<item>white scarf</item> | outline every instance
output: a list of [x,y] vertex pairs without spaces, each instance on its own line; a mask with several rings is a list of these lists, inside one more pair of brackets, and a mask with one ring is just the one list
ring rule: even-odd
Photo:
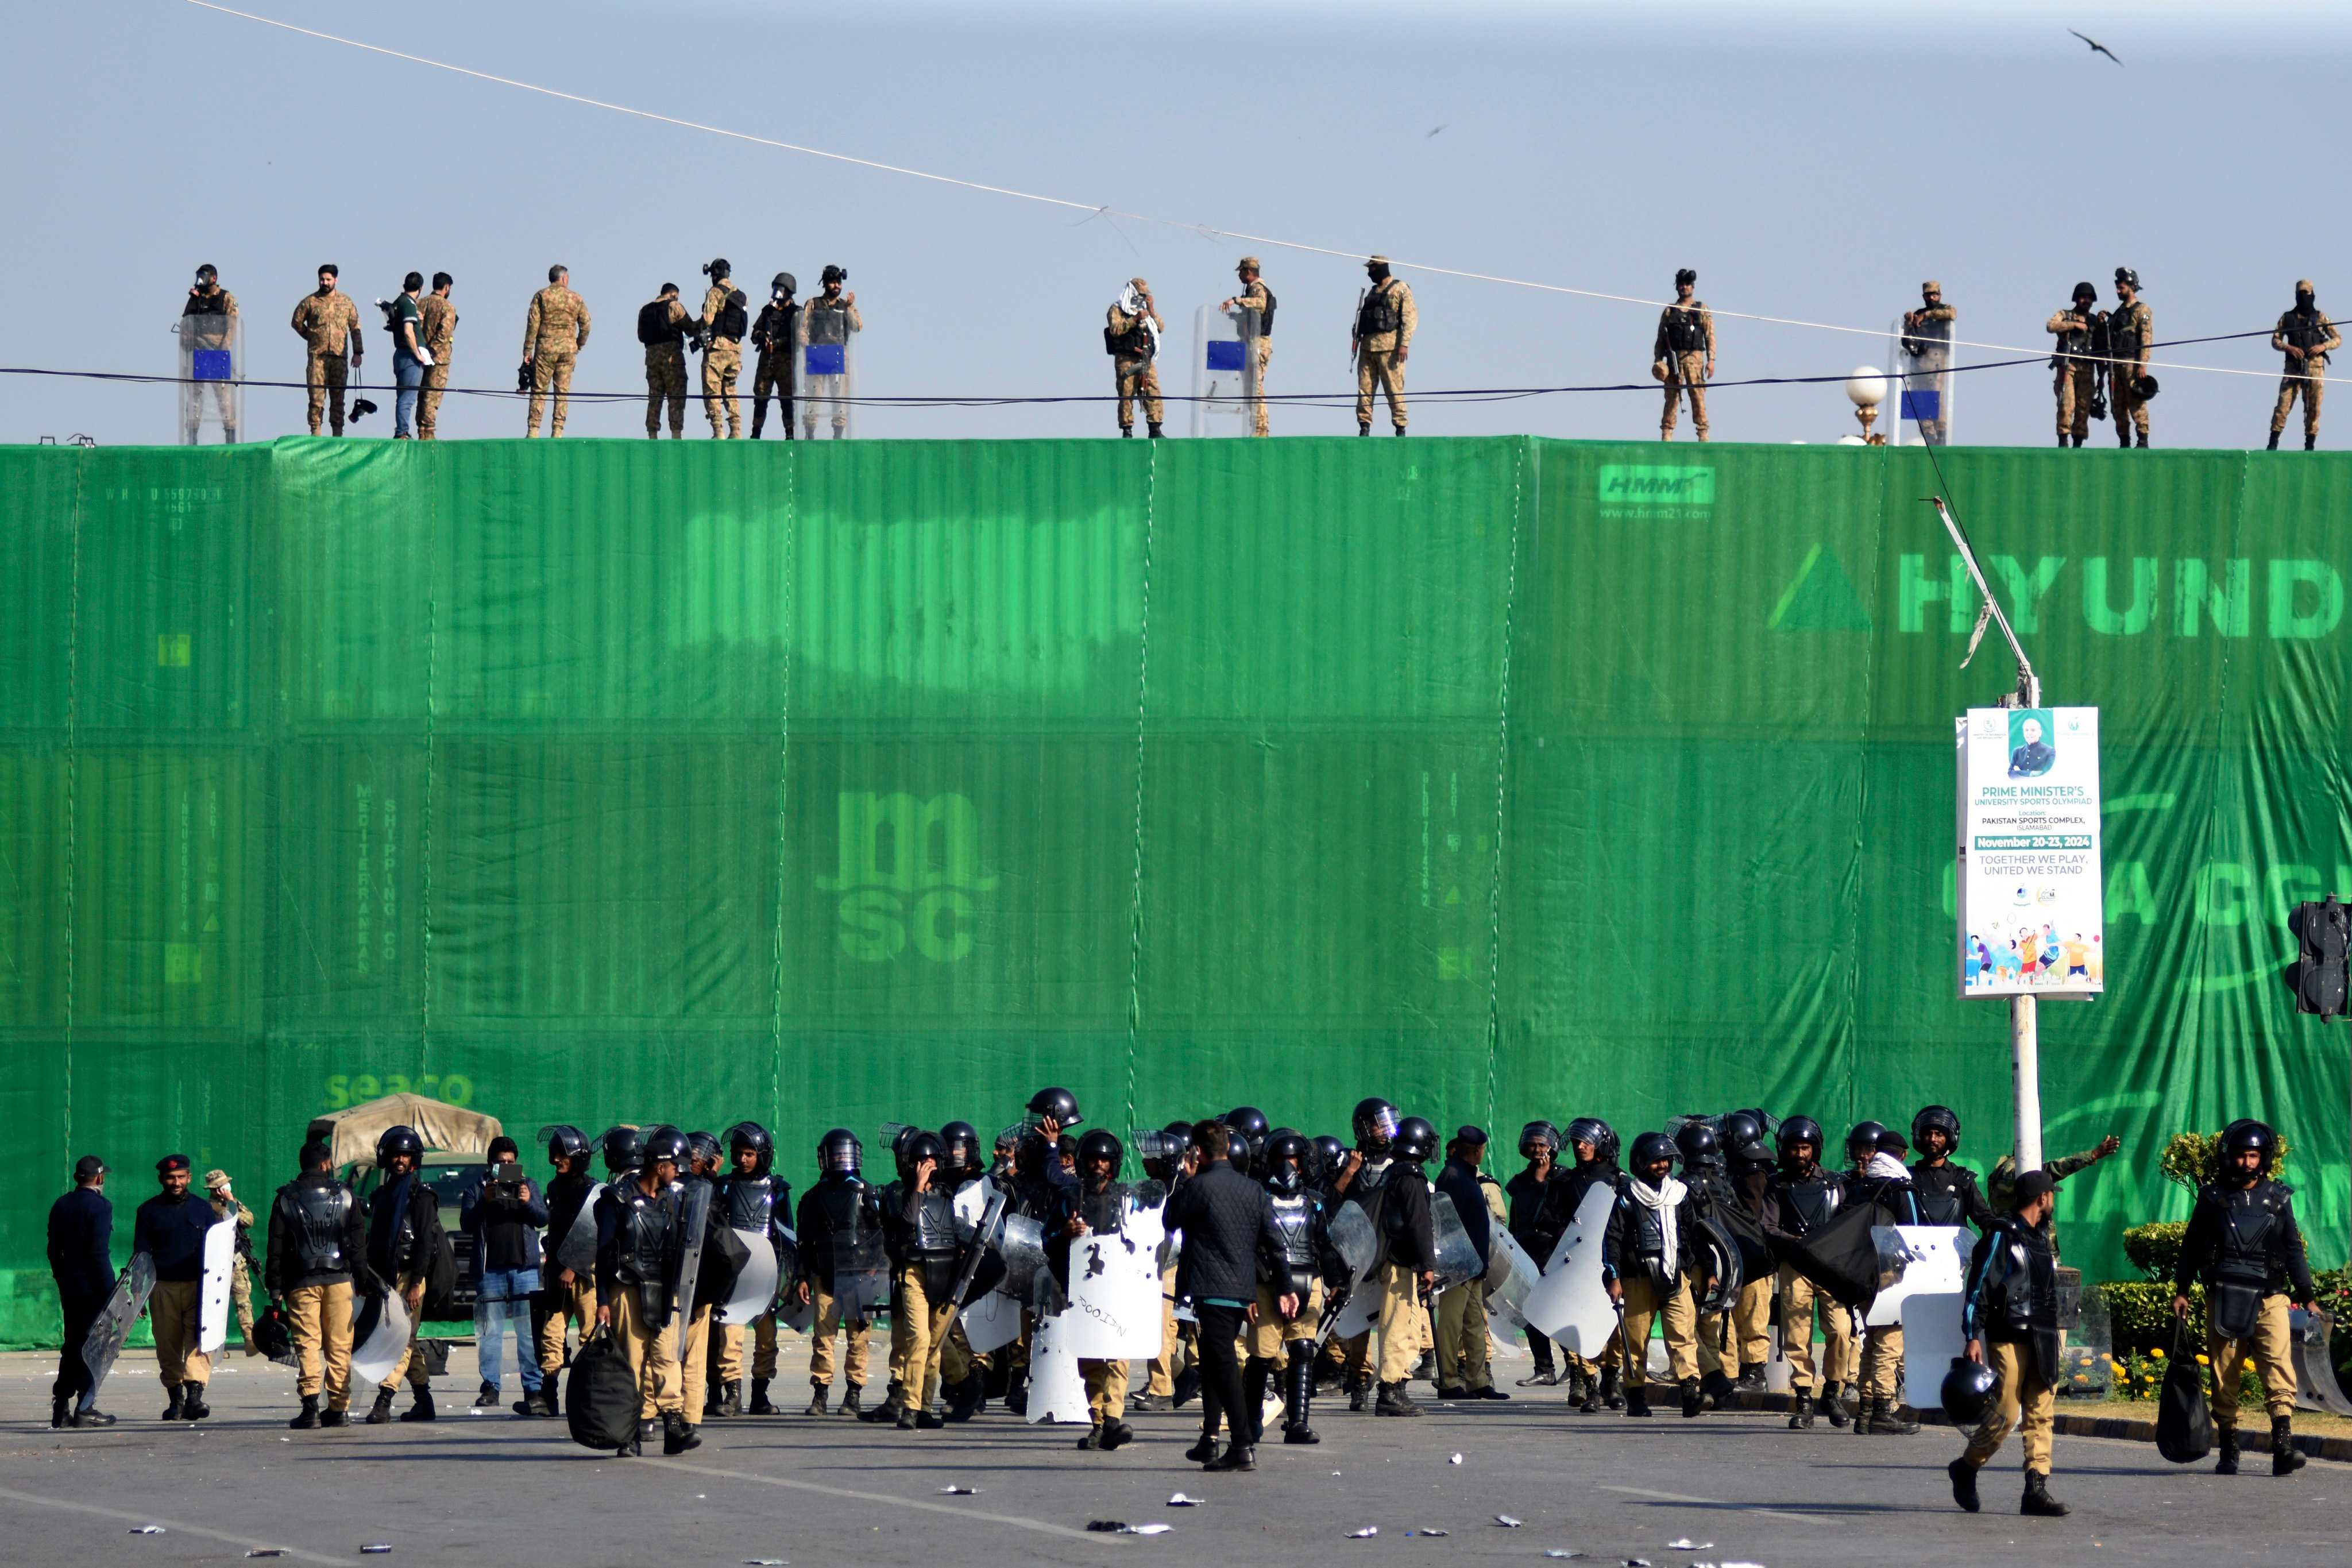
[[1678,1209],[1687,1194],[1686,1185],[1669,1175],[1655,1188],[1638,1176],[1626,1184],[1633,1197],[1658,1216],[1664,1246],[1661,1268],[1666,1280],[1671,1281],[1678,1276],[1679,1252]]
[[1155,359],[1160,345],[1160,332],[1158,322],[1150,312],[1139,293],[1131,283],[1123,289],[1118,307],[1129,317],[1138,319],[1151,339]]
[[1908,1182],[1911,1173],[1896,1156],[1883,1151],[1874,1153],[1865,1166],[1864,1174],[1870,1177]]

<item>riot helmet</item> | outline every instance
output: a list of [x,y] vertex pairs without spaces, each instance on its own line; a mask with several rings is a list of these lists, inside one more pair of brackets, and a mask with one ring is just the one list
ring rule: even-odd
[[567,1124],[557,1124],[541,1129],[540,1139],[546,1148],[551,1162],[561,1159],[578,1159],[588,1154],[590,1147],[587,1139],[577,1128]]
[[[1027,1110],[1034,1116],[1052,1119],[1061,1130],[1081,1125],[1084,1120],[1075,1095],[1066,1088],[1053,1087],[1039,1090],[1028,1102]],[[828,268],[828,276],[835,269]]]
[[1234,1132],[1244,1140],[1254,1152],[1262,1146],[1270,1131],[1270,1123],[1263,1112],[1253,1107],[1243,1106],[1227,1112],[1221,1120]]
[[816,1150],[821,1176],[853,1177],[858,1174],[862,1165],[862,1145],[854,1133],[845,1128],[835,1128],[829,1131],[819,1140]]
[[797,290],[796,279],[789,272],[780,271],[772,279],[772,288],[778,297],[790,298],[795,295]]
[[1079,1140],[1078,1163],[1081,1176],[1091,1177],[1093,1166],[1098,1162],[1108,1161],[1111,1166],[1110,1176],[1115,1179],[1124,1161],[1125,1150],[1121,1141],[1106,1128],[1097,1128],[1089,1131]]
[[921,1163],[927,1160],[932,1163],[936,1173],[944,1164],[945,1147],[937,1134],[928,1131],[918,1130],[909,1134],[899,1147],[898,1161],[905,1173],[911,1179]]
[[975,1127],[968,1121],[953,1121],[944,1123],[939,1134],[943,1150],[942,1171],[951,1173],[977,1173],[981,1168],[978,1134]]
[[1337,1135],[1327,1134],[1318,1136],[1309,1141],[1318,1179],[1324,1179],[1338,1169],[1344,1161],[1347,1153],[1347,1145]]
[[1990,1405],[1998,1380],[1990,1367],[1963,1356],[1953,1358],[1940,1388],[1940,1402],[1948,1419],[1956,1428],[1967,1429],[1979,1424]]
[[642,1169],[648,1169],[664,1162],[681,1171],[688,1169],[690,1147],[687,1136],[675,1127],[665,1124],[655,1127],[645,1135],[642,1147]]
[[1721,1141],[1716,1128],[1704,1120],[1693,1120],[1679,1129],[1673,1141],[1685,1167],[1691,1169],[1719,1165],[1722,1162]]
[[1819,1123],[1808,1116],[1796,1116],[1783,1121],[1777,1134],[1776,1148],[1784,1165],[1796,1160],[1795,1152],[1800,1144],[1810,1144],[1811,1148],[1811,1161],[1818,1163],[1822,1150],[1823,1135]]
[[1580,1117],[1571,1121],[1567,1131],[1567,1141],[1571,1145],[1581,1143],[1590,1144],[1595,1149],[1595,1161],[1605,1164],[1613,1163],[1620,1148],[1619,1137],[1605,1121],[1591,1117]]
[[1397,1111],[1392,1102],[1373,1096],[1360,1100],[1355,1109],[1351,1121],[1352,1132],[1358,1143],[1377,1149],[1388,1146],[1395,1138],[1400,1127]]
[[881,1131],[889,1144],[897,1174],[902,1178],[910,1177],[913,1169],[908,1152],[912,1141],[921,1130],[910,1124],[885,1123]]
[[1884,1124],[1874,1120],[1861,1121],[1853,1127],[1844,1142],[1848,1160],[1865,1163],[1878,1152],[1881,1137],[1887,1130]]
[[2240,1119],[2224,1129],[2220,1139],[2222,1175],[2225,1182],[2237,1179],[2235,1162],[2239,1155],[2249,1151],[2257,1152],[2261,1157],[2256,1174],[2261,1176],[2269,1174],[2276,1156],[2276,1137],[2272,1128],[2258,1120]]
[[637,1169],[643,1161],[643,1133],[635,1127],[616,1127],[607,1131],[602,1139],[603,1153],[608,1173],[617,1175]]
[[753,1152],[757,1156],[753,1174],[763,1175],[769,1173],[773,1164],[774,1146],[772,1137],[764,1127],[755,1121],[745,1121],[728,1128],[725,1137],[730,1155],[739,1157],[745,1149]]
[[1533,1160],[1538,1147],[1556,1157],[1562,1145],[1560,1131],[1548,1121],[1537,1121],[1527,1123],[1519,1136],[1518,1150],[1522,1156]]
[[1719,1146],[1737,1152],[1750,1144],[1762,1142],[1766,1135],[1765,1121],[1753,1110],[1738,1110],[1727,1113],[1722,1121],[1718,1134]]
[[388,1128],[380,1135],[376,1144],[376,1158],[379,1167],[387,1166],[394,1157],[405,1155],[413,1161],[420,1161],[425,1149],[420,1135],[414,1128],[404,1124]]
[[1927,1134],[1931,1131],[1941,1131],[1948,1141],[1940,1154],[1949,1156],[1957,1152],[1960,1139],[1960,1127],[1956,1113],[1949,1108],[1940,1105],[1932,1105],[1920,1110],[1912,1120],[1912,1144],[1924,1154],[1931,1152],[1927,1148]]
[[1435,1127],[1423,1117],[1406,1117],[1398,1123],[1393,1143],[1394,1156],[1401,1160],[1420,1163],[1434,1158],[1438,1152],[1439,1137]]
[[1652,1131],[1638,1134],[1633,1143],[1630,1168],[1636,1176],[1648,1180],[1653,1176],[1652,1167],[1663,1162],[1668,1169],[1657,1175],[1668,1174],[1678,1154],[1675,1141],[1663,1132]]
[[687,1133],[687,1140],[690,1157],[697,1168],[707,1164],[716,1166],[721,1160],[721,1149],[719,1140],[709,1131],[698,1130]]

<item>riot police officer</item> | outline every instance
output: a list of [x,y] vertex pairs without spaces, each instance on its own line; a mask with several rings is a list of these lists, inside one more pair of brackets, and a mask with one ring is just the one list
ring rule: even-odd
[[[595,1215],[583,1214],[595,1190],[589,1142],[576,1127],[562,1123],[541,1130],[555,1173],[544,1187],[549,1215],[541,1290],[538,1353],[542,1375],[532,1411],[547,1418],[559,1415],[558,1375],[565,1363],[567,1331],[575,1331],[583,1340],[595,1320],[593,1250]],[[633,1145],[623,1145],[624,1169],[633,1168],[636,1159]]]
[[[1818,1289],[1795,1266],[1783,1262],[1777,1274],[1784,1354],[1790,1364],[1794,1405],[1789,1426],[1793,1430],[1811,1429],[1817,1403],[1833,1427],[1845,1427],[1849,1419],[1838,1397],[1841,1381],[1850,1376],[1854,1352],[1851,1310]],[[1776,1136],[1780,1165],[1769,1184],[1765,1234],[1779,1248],[1828,1221],[1844,1203],[1844,1179],[1819,1163],[1824,1138],[1818,1121],[1800,1115],[1784,1121]],[[1825,1342],[1819,1368],[1815,1367],[1811,1340],[1817,1312]]]
[[[1312,1445],[1321,1440],[1309,1426],[1318,1324],[1323,1312],[1327,1282],[1334,1288],[1350,1278],[1347,1266],[1328,1237],[1326,1200],[1307,1180],[1310,1146],[1302,1135],[1286,1128],[1271,1133],[1265,1145],[1262,1184],[1269,1191],[1276,1233],[1262,1248],[1256,1320],[1252,1332],[1251,1357],[1245,1368],[1245,1403],[1260,1410],[1268,1378],[1279,1378],[1284,1405],[1283,1434],[1286,1445]],[[1285,1318],[1281,1304],[1291,1299],[1295,1311]]]
[[698,1446],[700,1439],[684,1419],[685,1385],[678,1353],[680,1305],[676,1297],[686,1241],[680,1172],[689,1152],[686,1139],[675,1127],[652,1128],[643,1138],[639,1167],[625,1179],[609,1184],[597,1199],[598,1247],[596,1263],[597,1323],[611,1330],[623,1349],[640,1389],[639,1428],[617,1452],[619,1457],[636,1457],[656,1419],[664,1430],[664,1454],[676,1455]]
[[[1358,1102],[1350,1121],[1356,1146],[1343,1156],[1328,1187],[1334,1205],[1351,1202],[1363,1209],[1376,1237],[1381,1235],[1381,1215],[1383,1192],[1395,1166],[1393,1143],[1400,1119],[1392,1102],[1373,1096]],[[1360,1412],[1371,1407],[1372,1396],[1365,1372],[1370,1337],[1369,1330],[1332,1343],[1342,1363],[1352,1411]],[[1376,1267],[1374,1278],[1382,1278]]]
[[[1201,1375],[1182,1323],[1175,1316],[1178,1260],[1174,1248],[1163,1246],[1161,1252],[1162,1339],[1160,1354],[1150,1363],[1145,1393],[1130,1397],[1130,1405],[1137,1410],[1166,1410],[1179,1407],[1197,1394]],[[1173,1187],[1192,1152],[1192,1124],[1180,1120],[1167,1124],[1151,1145],[1157,1152],[1142,1161],[1147,1176]]]
[[961,1257],[950,1188],[939,1176],[944,1151],[936,1133],[919,1130],[905,1143],[902,1159],[906,1175],[884,1191],[882,1217],[894,1278],[890,1396],[869,1419],[895,1418],[898,1430],[934,1429],[945,1425],[931,1405],[940,1386],[945,1342],[955,1312],[951,1294]]
[[[1908,1173],[1900,1157],[1909,1150],[1901,1134],[1875,1121],[1864,1121],[1849,1132],[1848,1152],[1852,1168],[1847,1183],[1846,1206],[1874,1205],[1886,1225],[1915,1226],[1924,1224]],[[1903,1329],[1898,1322],[1875,1326],[1864,1325],[1854,1428],[1857,1435],[1910,1435],[1917,1433],[1918,1423],[1900,1415],[1900,1372],[1904,1351]]]
[[399,1418],[404,1422],[431,1422],[436,1417],[425,1361],[416,1343],[416,1331],[423,1321],[425,1286],[443,1240],[437,1194],[417,1173],[424,1148],[416,1130],[404,1125],[389,1128],[378,1140],[376,1153],[383,1182],[370,1196],[366,1262],[376,1277],[402,1297],[410,1318],[411,1336],[406,1349],[378,1388],[366,1424],[388,1424],[396,1388],[405,1374],[413,1390],[413,1404]]
[[[1526,1166],[1504,1184],[1507,1229],[1540,1268],[1549,1262],[1557,1237],[1539,1246],[1537,1220],[1544,1205],[1544,1189],[1552,1173],[1561,1144],[1559,1131],[1549,1121],[1537,1121],[1524,1126],[1517,1148]],[[1558,1375],[1550,1341],[1530,1324],[1525,1332],[1535,1363],[1531,1375],[1519,1381],[1518,1386],[1555,1386]]]
[[[1565,1173],[1555,1171],[1545,1186],[1545,1199],[1537,1221],[1537,1237],[1543,1248],[1538,1258],[1548,1263],[1553,1247],[1572,1225],[1590,1191],[1597,1185],[1613,1190],[1621,1173],[1616,1165],[1620,1139],[1607,1121],[1594,1116],[1571,1119],[1565,1136],[1575,1163]],[[1598,1359],[1564,1352],[1572,1402],[1586,1415],[1624,1406],[1620,1369],[1623,1359],[1618,1337],[1613,1334]]]
[[348,1186],[335,1179],[331,1145],[313,1139],[300,1150],[300,1174],[278,1191],[268,1214],[264,1290],[286,1312],[299,1363],[298,1387],[302,1409],[288,1425],[297,1430],[347,1426],[350,1397],[353,1280],[363,1268],[367,1244],[365,1218],[361,1205]]
[[1431,1185],[1423,1167],[1439,1152],[1435,1127],[1418,1116],[1399,1120],[1391,1145],[1392,1162],[1386,1180],[1380,1184],[1376,1234],[1381,1239],[1383,1295],[1379,1321],[1381,1343],[1374,1415],[1389,1416],[1418,1416],[1423,1411],[1407,1394],[1406,1384],[1423,1353],[1434,1343],[1427,1302],[1434,1289],[1436,1258]]
[[[1712,1223],[1728,1238],[1736,1237],[1735,1194],[1729,1182],[1719,1133],[1710,1119],[1691,1118],[1673,1133],[1694,1217]],[[1736,1375],[1738,1362],[1729,1343],[1736,1298],[1726,1308],[1711,1310],[1701,1293],[1712,1294],[1704,1268],[1696,1268],[1693,1300],[1696,1314],[1696,1352],[1701,1396],[1707,1408],[1720,1408],[1737,1391]],[[1695,1265],[1700,1260],[1702,1248],[1691,1249]]]
[[1263,1112],[1253,1107],[1242,1106],[1228,1112],[1222,1120],[1234,1134],[1240,1147],[1236,1168],[1254,1177],[1261,1176],[1263,1173],[1259,1163],[1265,1142],[1272,1130],[1268,1120]]
[[2060,1338],[2056,1314],[2055,1258],[2044,1226],[2055,1185],[2045,1171],[2022,1173],[2013,1190],[2013,1211],[1999,1215],[1973,1249],[1963,1293],[1962,1323],[1966,1359],[1990,1367],[1997,1380],[1996,1395],[1963,1454],[1947,1467],[1955,1500],[1968,1512],[1979,1511],[1977,1476],[2021,1417],[2025,1476],[2020,1512],[2028,1516],[2064,1517],[2069,1508],[2048,1494]]
[[846,1334],[845,1386],[839,1408],[841,1415],[858,1415],[866,1376],[870,1328],[863,1299],[843,1300],[841,1273],[860,1274],[878,1267],[883,1259],[882,1224],[877,1196],[862,1176],[862,1145],[847,1129],[827,1131],[816,1146],[821,1175],[801,1197],[796,1215],[803,1279],[797,1289],[800,1300],[813,1308],[811,1359],[812,1398],[804,1415],[824,1416],[834,1376],[835,1336]]
[[[724,1224],[738,1232],[761,1238],[761,1245],[776,1247],[778,1217],[793,1214],[790,1182],[773,1171],[774,1144],[771,1133],[758,1122],[746,1121],[729,1128],[725,1137],[732,1167],[717,1180],[715,1198]],[[730,1418],[745,1413],[741,1396],[743,1349],[748,1331],[754,1341],[752,1415],[778,1414],[767,1394],[777,1366],[775,1319],[772,1307],[749,1324],[723,1324],[716,1364],[721,1395],[710,1413]]]
[[[1046,1259],[1066,1294],[1070,1287],[1070,1247],[1076,1238],[1094,1234],[1116,1234],[1123,1223],[1129,1188],[1116,1179],[1125,1156],[1120,1140],[1105,1129],[1094,1129],[1081,1137],[1078,1158],[1079,1184],[1062,1193],[1055,1222],[1047,1233]],[[1125,1360],[1080,1358],[1078,1362],[1092,1419],[1089,1432],[1076,1441],[1078,1448],[1093,1451],[1115,1450],[1132,1439],[1133,1429],[1124,1419],[1129,1373]]]
[[1960,1122],[1948,1106],[1932,1105],[1922,1109],[1912,1121],[1912,1142],[1920,1158],[1910,1167],[1915,1198],[1923,1224],[1933,1226],[1974,1226],[1981,1234],[1997,1217],[1982,1192],[1975,1171],[1951,1163],[1960,1142]]
[[[2293,1188],[2270,1177],[2278,1145],[2273,1130],[2259,1121],[2240,1120],[2223,1130],[2220,1150],[2221,1179],[2200,1189],[2175,1270],[2174,1312],[2184,1320],[2191,1310],[2187,1292],[2194,1282],[2207,1285],[2209,1318],[2208,1350],[2213,1378],[2210,1409],[2221,1447],[2217,1473],[2236,1474],[2240,1450],[2237,1396],[2242,1363],[2252,1358],[2262,1379],[2272,1427],[2273,1474],[2288,1476],[2306,1462],[2294,1446],[2291,1422],[2297,1390],[2288,1313],[2290,1304],[2312,1310],[2314,1288],[2304,1241],[2292,1205]],[[2020,1191],[2032,1173],[2019,1178]]]
[[1768,1120],[1760,1110],[1741,1109],[1725,1115],[1718,1138],[1724,1149],[1728,1200],[1716,1207],[1715,1215],[1741,1252],[1742,1287],[1728,1313],[1728,1341],[1737,1346],[1738,1376],[1733,1388],[1739,1393],[1762,1393],[1767,1388],[1765,1372],[1770,1351],[1769,1329],[1777,1284],[1775,1265],[1764,1223],[1774,1156],[1766,1142]]
[[1621,1178],[1602,1247],[1603,1279],[1621,1314],[1620,1346],[1625,1361],[1624,1387],[1628,1417],[1649,1417],[1647,1393],[1647,1348],[1653,1318],[1660,1318],[1671,1371],[1679,1387],[1683,1416],[1696,1417],[1703,1410],[1696,1351],[1696,1318],[1691,1292],[1692,1240],[1696,1219],[1688,1187],[1671,1174],[1676,1156],[1675,1142],[1662,1132],[1647,1131],[1634,1139],[1627,1173]]

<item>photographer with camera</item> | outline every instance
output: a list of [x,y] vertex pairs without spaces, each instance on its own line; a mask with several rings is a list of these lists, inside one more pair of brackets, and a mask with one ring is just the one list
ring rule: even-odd
[[488,1165],[469,1185],[461,1202],[460,1228],[475,1238],[470,1267],[474,1287],[479,1387],[475,1408],[496,1408],[502,1402],[500,1391],[506,1339],[511,1329],[524,1397],[512,1406],[517,1415],[534,1414],[544,1373],[530,1348],[530,1302],[539,1289],[542,1254],[541,1233],[551,1218],[545,1195],[521,1170],[516,1140],[503,1135],[492,1140],[488,1150]]
[[396,388],[394,439],[415,438],[415,417],[425,368],[435,362],[421,338],[422,316],[419,301],[424,284],[423,275],[412,270],[405,275],[402,292],[393,300],[376,301],[384,315],[385,330],[393,337],[394,382]]

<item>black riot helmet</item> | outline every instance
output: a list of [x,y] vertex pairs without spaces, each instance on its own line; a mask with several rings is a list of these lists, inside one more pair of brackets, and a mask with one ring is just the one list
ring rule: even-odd
[[898,1161],[904,1172],[911,1178],[919,1164],[926,1160],[932,1162],[936,1172],[944,1166],[945,1147],[938,1134],[928,1131],[917,1130],[909,1134],[898,1149]]
[[1066,1130],[1082,1124],[1084,1120],[1075,1095],[1066,1088],[1054,1087],[1042,1089],[1033,1096],[1027,1105],[1028,1111],[1036,1117],[1052,1119],[1059,1128]]
[[1597,1161],[1604,1164],[1614,1163],[1620,1145],[1618,1136],[1605,1121],[1591,1117],[1580,1117],[1571,1121],[1566,1134],[1569,1144],[1590,1143],[1595,1148]]
[[790,298],[795,295],[797,290],[796,279],[789,272],[781,271],[772,279],[772,289],[778,297]]
[[729,279],[731,275],[731,268],[728,260],[722,258],[716,258],[700,268],[715,284]]
[[1116,1177],[1124,1161],[1125,1150],[1121,1141],[1107,1129],[1096,1127],[1080,1137],[1077,1154],[1078,1168],[1082,1176],[1091,1176],[1091,1167],[1096,1162],[1107,1160],[1110,1163],[1112,1178]]
[[1858,1122],[1850,1131],[1845,1142],[1846,1156],[1852,1161],[1865,1163],[1879,1152],[1880,1140],[1887,1130],[1884,1124],[1874,1120]]
[[1393,1143],[1393,1152],[1397,1159],[1413,1162],[1425,1162],[1436,1156],[1439,1147],[1439,1137],[1434,1126],[1424,1119],[1416,1116],[1404,1118],[1398,1123]]
[[910,1176],[913,1169],[908,1151],[912,1141],[921,1130],[909,1124],[886,1123],[882,1130],[887,1136],[897,1173],[902,1178]]
[[608,1173],[617,1175],[637,1169],[643,1162],[644,1137],[640,1130],[633,1127],[615,1127],[605,1133],[602,1140],[603,1155]]
[[551,1162],[559,1159],[577,1159],[587,1154],[590,1149],[589,1142],[577,1128],[568,1124],[557,1124],[541,1129],[540,1140],[546,1146]]
[[698,1130],[687,1133],[687,1140],[690,1157],[697,1166],[706,1163],[716,1165],[721,1159],[721,1147],[717,1137],[706,1131]]
[[1751,1110],[1740,1110],[1727,1113],[1722,1121],[1718,1134],[1719,1146],[1737,1152],[1749,1145],[1762,1142],[1766,1135],[1765,1120]]
[[1670,1172],[1678,1153],[1675,1141],[1661,1131],[1641,1132],[1633,1142],[1629,1167],[1634,1174],[1646,1179],[1651,1173],[1650,1167],[1663,1161],[1666,1163]]
[[821,1176],[856,1176],[862,1167],[862,1144],[853,1132],[844,1128],[835,1128],[825,1132],[818,1142],[816,1150]]
[[[1680,1128],[1673,1140],[1686,1169],[1719,1166],[1722,1163],[1721,1141],[1715,1127],[1705,1120],[1692,1120]],[[1636,1163],[1639,1159],[1637,1140]]]
[[1948,1418],[1956,1428],[1969,1428],[1979,1423],[1990,1404],[1999,1379],[1990,1367],[1964,1356],[1953,1358],[1940,1388],[1940,1401]]
[[1940,1105],[1932,1105],[1923,1109],[1916,1114],[1912,1121],[1912,1144],[1925,1153],[1925,1134],[1931,1130],[1941,1130],[1949,1141],[1943,1153],[1948,1156],[1957,1152],[1960,1138],[1960,1127],[1957,1115],[1950,1108]]
[[2261,1159],[2257,1175],[2268,1175],[2275,1160],[2278,1142],[2272,1128],[2257,1120],[2242,1119],[2231,1123],[2222,1131],[2220,1141],[2223,1180],[2235,1181],[2236,1173],[2232,1166],[2237,1155],[2250,1150],[2260,1152]]
[[975,1127],[968,1121],[954,1121],[944,1123],[938,1134],[944,1152],[941,1167],[943,1172],[959,1175],[968,1173],[977,1173],[981,1168],[978,1134]]
[[1325,1179],[1339,1168],[1346,1157],[1347,1146],[1337,1135],[1326,1134],[1313,1138],[1310,1142],[1318,1179]]
[[1525,1125],[1518,1138],[1518,1151],[1522,1156],[1533,1160],[1537,1148],[1542,1148],[1556,1156],[1563,1144],[1559,1130],[1548,1121],[1535,1121]]
[[648,1168],[666,1161],[682,1171],[688,1167],[689,1149],[688,1137],[676,1127],[664,1124],[656,1127],[645,1134],[642,1148],[642,1168]]
[[772,1137],[764,1127],[755,1121],[745,1121],[730,1126],[724,1136],[730,1156],[737,1156],[747,1148],[757,1154],[754,1174],[765,1175],[772,1169],[774,1147]]
[[1254,1153],[1262,1147],[1270,1131],[1270,1123],[1263,1112],[1253,1107],[1242,1106],[1234,1109],[1220,1119],[1234,1131],[1245,1141]]
[[387,1165],[392,1158],[402,1154],[421,1162],[424,1147],[420,1135],[415,1129],[404,1124],[388,1128],[380,1135],[376,1144],[376,1160],[380,1167]]
[[1383,1099],[1373,1097],[1360,1100],[1350,1120],[1353,1134],[1359,1144],[1377,1149],[1388,1146],[1396,1137],[1400,1125],[1397,1110],[1392,1103]]
[[2087,300],[2095,302],[2097,292],[2095,286],[2087,280],[2077,282],[2074,287],[2072,299],[2078,303]]
[[1312,1147],[1304,1136],[1292,1130],[1284,1129],[1272,1132],[1267,1138],[1263,1155],[1265,1186],[1280,1196],[1294,1196],[1303,1190],[1308,1181],[1308,1167],[1312,1158]]
[[1818,1163],[1823,1146],[1823,1134],[1819,1123],[1808,1116],[1796,1116],[1784,1121],[1778,1131],[1776,1144],[1779,1154],[1784,1165],[1795,1159],[1795,1149],[1801,1144],[1810,1144],[1813,1151],[1811,1159]]

